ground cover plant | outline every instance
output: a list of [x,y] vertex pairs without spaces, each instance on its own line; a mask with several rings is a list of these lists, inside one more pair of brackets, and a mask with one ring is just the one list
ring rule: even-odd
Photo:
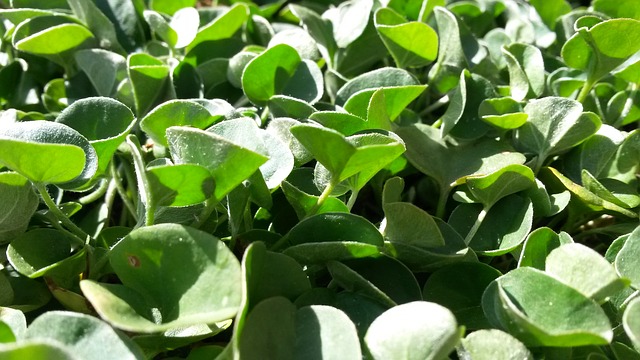
[[640,245],[638,173],[640,162],[640,1],[595,0],[583,4],[557,0],[357,0],[197,2],[193,0],[3,0],[0,8],[0,359],[640,359]]

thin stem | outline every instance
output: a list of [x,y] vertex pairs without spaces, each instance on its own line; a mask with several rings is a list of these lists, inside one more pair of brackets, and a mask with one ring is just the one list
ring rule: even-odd
[[450,190],[449,186],[445,188],[447,189],[441,189],[438,200],[436,212],[436,217],[437,217],[443,220],[445,215],[447,201],[449,196]]
[[60,210],[51,197],[43,183],[34,183],[35,187],[42,197],[45,203],[53,215],[67,228],[76,236],[78,237],[78,243],[83,246],[91,237],[85,232],[76,225]]
[[199,228],[204,225],[214,210],[218,202],[213,196],[205,201],[205,205],[200,214],[196,216],[196,220],[192,225],[193,227],[198,228]]
[[118,194],[117,189],[116,180],[112,179],[108,181],[108,183],[107,190],[106,190],[104,203],[107,208],[107,217],[106,215],[107,223],[111,218],[113,205],[117,192]]
[[331,180],[320,196],[317,201],[313,208],[312,208],[307,216],[311,216],[316,214],[319,209],[331,194],[338,183],[338,178],[334,177],[333,176]]
[[595,82],[591,80],[588,79],[585,83],[577,97],[576,100],[581,103],[584,103],[591,90],[595,84]]
[[622,124],[624,120],[629,114],[633,106],[634,99],[636,95],[639,86],[635,83],[630,84],[630,90],[629,95],[626,100],[623,108],[618,118],[614,123],[614,127],[618,127]]
[[479,214],[477,218],[469,232],[466,236],[464,240],[465,244],[467,244],[468,245],[473,238],[477,232],[487,214],[489,210],[488,208],[483,208],[481,212]]
[[428,106],[419,113],[419,116],[425,116],[445,105],[449,103],[450,99],[448,95],[444,95],[444,96],[434,102]]
[[359,192],[359,190],[353,189],[352,190],[347,203],[347,208],[351,211],[357,199]]
[[83,205],[86,205],[98,200],[99,199],[105,194],[109,185],[109,181],[103,180],[102,180],[97,188],[92,192],[87,195],[84,196],[79,199],[78,202]]
[[118,194],[123,202],[125,206],[132,215],[137,222],[137,213],[135,207],[127,195],[127,192],[122,183],[119,175],[116,169],[114,164],[112,163],[110,171],[111,172],[112,182],[115,183],[116,189]]
[[140,196],[143,204],[145,205],[145,225],[148,226],[153,225],[155,213],[155,206],[148,179],[146,175],[146,170],[140,149],[140,145],[135,135],[131,134],[127,136],[126,141],[130,148],[132,154]]

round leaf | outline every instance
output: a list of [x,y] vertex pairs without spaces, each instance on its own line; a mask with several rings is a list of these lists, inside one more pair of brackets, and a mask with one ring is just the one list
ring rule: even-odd
[[97,170],[97,160],[95,151],[86,138],[68,126],[48,121],[30,121],[14,123],[0,130],[0,163],[17,172],[34,182],[59,184],[66,183],[65,187],[71,187],[68,185],[81,185],[90,179]]
[[492,324],[510,333],[528,346],[551,346],[566,347],[586,345],[601,345],[608,344],[613,336],[612,328],[607,316],[599,305],[576,290],[539,270],[529,267],[524,267],[513,270],[494,281],[487,287],[482,300],[484,312]]
[[0,243],[1,244],[9,242],[26,230],[30,219],[37,208],[39,203],[38,198],[34,191],[32,186],[27,179],[19,174],[10,172],[0,173],[0,215]]
[[387,359],[400,358],[410,360],[439,359],[446,358],[459,341],[460,337],[455,317],[449,310],[439,305],[430,302],[416,301],[391,308],[374,320],[367,332],[365,338],[366,345],[373,359]]
[[533,356],[526,346],[510,335],[502,331],[492,329],[490,330],[480,330],[470,334],[462,340],[462,346],[458,351],[459,356],[471,358],[475,360],[491,360],[495,359],[514,360],[532,360]]
[[383,238],[377,228],[366,219],[357,215],[346,213],[323,213],[306,218],[300,222],[286,235],[290,244],[294,245],[306,243],[344,241],[354,241],[379,246],[383,246]]
[[123,285],[103,284],[84,279],[80,284],[83,293],[102,317],[114,326],[125,330],[139,332],[159,332],[174,328],[202,324],[210,324],[232,318],[239,309],[242,293],[240,264],[230,250],[218,239],[204,232],[177,224],[161,224],[135,229],[116,245],[109,256],[111,265]]

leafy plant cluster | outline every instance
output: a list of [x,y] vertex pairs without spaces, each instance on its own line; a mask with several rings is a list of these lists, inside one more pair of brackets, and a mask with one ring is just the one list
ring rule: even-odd
[[640,56],[640,2],[595,0],[586,8],[560,0],[413,0],[233,1],[204,7],[193,0],[13,0],[0,9],[0,247],[0,357],[10,359],[140,359],[144,358],[227,359],[640,359],[640,244],[638,174],[640,162]]

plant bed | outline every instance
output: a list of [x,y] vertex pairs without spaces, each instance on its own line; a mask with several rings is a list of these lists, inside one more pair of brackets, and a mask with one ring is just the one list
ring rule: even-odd
[[189,0],[13,0],[0,5],[0,359],[30,359],[636,359],[640,358],[640,245],[638,171],[640,164],[640,93],[640,4],[633,1],[596,0],[583,6],[562,0],[490,0],[474,1],[394,0],[217,2]]

